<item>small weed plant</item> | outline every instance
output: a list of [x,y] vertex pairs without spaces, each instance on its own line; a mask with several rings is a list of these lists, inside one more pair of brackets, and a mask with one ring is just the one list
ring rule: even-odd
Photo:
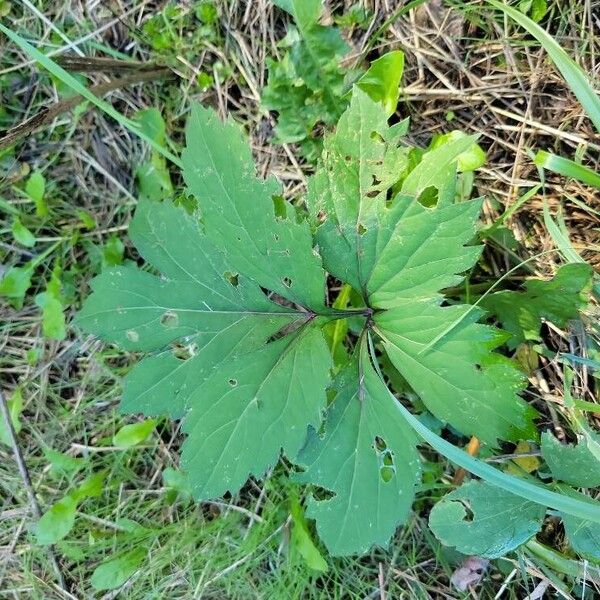
[[483,251],[477,239],[481,199],[457,201],[457,166],[474,150],[475,137],[451,135],[424,152],[405,143],[406,122],[389,125],[385,108],[356,86],[348,107],[325,143],[303,205],[284,202],[277,180],[257,178],[249,147],[235,122],[221,122],[214,111],[196,105],[192,108],[182,160],[185,183],[199,206],[194,213],[166,201],[140,200],[130,230],[130,237],[146,264],[108,268],[92,282],[93,291],[78,316],[79,327],[125,349],[147,354],[126,377],[121,407],[124,412],[181,419],[185,438],[180,463],[196,500],[207,500],[238,491],[250,476],[260,478],[284,456],[292,480],[308,485],[307,517],[315,520],[319,536],[333,555],[359,554],[388,543],[397,526],[406,520],[421,482],[420,437],[482,477],[445,496],[431,511],[430,526],[440,540],[470,554],[497,557],[527,541],[540,529],[547,505],[559,510],[574,533],[598,520],[598,508],[566,486],[575,471],[563,468],[573,453],[594,453],[600,447],[595,435],[584,427],[580,446],[563,446],[550,435],[544,441],[555,479],[563,481],[560,488],[513,477],[462,453],[423,425],[434,420],[465,436],[477,436],[489,453],[504,443],[538,439],[535,410],[519,396],[527,380],[516,364],[497,350],[515,336],[537,336],[544,309],[565,319],[585,303],[592,279],[587,265],[570,265],[552,285],[562,304],[540,309],[542,288],[532,286],[513,297],[487,295],[490,310],[506,311],[506,303],[524,307],[525,324],[508,312],[510,334],[482,322],[484,310],[443,294],[445,289],[458,288]]

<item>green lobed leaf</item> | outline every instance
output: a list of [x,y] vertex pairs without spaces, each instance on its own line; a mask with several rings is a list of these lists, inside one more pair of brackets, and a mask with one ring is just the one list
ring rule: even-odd
[[429,526],[438,539],[445,545],[454,547],[463,554],[479,556],[492,559],[500,557],[515,549],[535,535],[541,528],[544,511],[542,507],[484,482],[470,481],[443,497],[432,509],[429,519]]
[[541,452],[554,478],[575,486],[589,488],[600,486],[600,436],[591,431],[586,431],[576,444],[563,444],[549,432],[543,432],[541,439]]
[[229,361],[223,361],[193,394],[188,402],[190,409],[182,428],[188,435],[182,454],[182,468],[190,474],[190,482],[196,498],[203,499],[222,495],[227,491],[235,491],[252,475],[260,476],[277,461],[282,450],[293,461],[306,439],[307,425],[317,428],[321,420],[321,413],[326,403],[325,389],[328,383],[331,357],[322,333],[316,328],[304,326],[296,333],[272,342],[246,355],[242,354]]
[[412,505],[415,487],[420,478],[420,462],[414,435],[394,406],[395,401],[373,368],[363,340],[352,360],[337,377],[334,384],[337,393],[325,420],[323,435],[312,431],[297,461],[307,469],[296,477],[299,481],[323,487],[334,494],[332,498],[321,500],[311,499],[305,515],[316,520],[318,533],[330,552],[338,556],[365,552],[374,544],[386,546],[399,523],[405,520]]
[[[399,147],[405,123],[388,128],[382,108],[356,88],[350,108],[362,117],[358,134],[340,125],[311,186],[324,185],[309,204],[320,250],[331,273],[359,289],[368,308],[337,310],[324,307],[324,273],[307,223],[281,199],[279,185],[256,178],[253,163],[236,126],[219,122],[214,113],[195,107],[188,130],[188,147],[184,155],[185,178],[200,207],[196,216],[166,203],[140,202],[131,228],[133,241],[147,264],[144,269],[127,266],[108,270],[93,282],[93,292],[78,319],[84,328],[129,349],[155,352],[142,360],[126,379],[123,409],[183,418],[184,443],[182,461],[195,497],[202,499],[237,491],[249,475],[261,476],[282,454],[306,468],[300,477],[325,490],[310,501],[306,516],[317,519],[317,529],[332,552],[349,555],[386,542],[410,508],[420,465],[409,426],[454,460],[502,488],[579,517],[598,519],[595,507],[507,475],[466,455],[426,429],[390,394],[366,352],[364,337],[354,358],[335,379],[334,397],[321,428],[332,359],[321,329],[333,318],[352,316],[353,332],[359,318],[378,335],[394,367],[437,417],[493,446],[500,440],[534,437],[533,410],[517,397],[524,379],[512,362],[492,351],[507,339],[504,333],[477,322],[483,313],[473,306],[442,306],[441,289],[459,283],[478,258],[481,247],[468,245],[475,237],[480,201],[454,203],[457,160],[474,145],[474,138],[459,138],[427,151]],[[319,202],[332,208],[321,223]],[[356,140],[364,140],[363,154],[355,152]],[[337,219],[337,227],[322,229],[329,219]],[[373,498],[382,509],[372,513]]]
[[495,314],[501,322],[504,329],[513,334],[508,345],[513,348],[525,341],[541,341],[540,332],[542,320],[548,320],[560,327],[564,327],[570,319],[577,318],[578,312],[587,306],[592,286],[593,269],[589,265],[582,263],[565,264],[558,270],[554,278],[548,281],[536,280],[527,281],[523,292],[503,291],[486,295],[480,302],[481,307]]
[[[463,434],[475,436],[491,446],[497,446],[498,439],[512,440],[529,439],[537,435],[533,420],[537,413],[516,395],[525,387],[525,378],[512,361],[491,351],[505,341],[506,336],[498,330],[476,322],[483,312],[464,305],[441,307],[439,301],[408,299],[392,309],[375,315],[375,326],[390,360],[423,401],[427,408],[439,419],[449,423]],[[441,339],[428,348],[442,334]]]
[[320,259],[313,250],[310,229],[307,222],[297,222],[293,209],[288,205],[286,218],[276,217],[272,198],[280,193],[280,186],[274,178],[263,180],[255,177],[255,167],[249,148],[238,127],[233,122],[221,123],[214,112],[195,104],[186,129],[187,145],[182,156],[185,183],[200,202],[205,234],[221,251],[226,252],[230,270],[244,274],[263,287],[293,301],[306,308],[320,309],[323,305],[325,282]]
[[[303,304],[323,305],[324,275],[306,223],[297,223],[291,209],[283,221],[275,215],[272,197],[278,186],[255,178],[248,148],[243,151],[240,133],[233,124],[222,124],[209,112],[198,108],[188,129],[191,145],[185,152],[186,176],[200,204],[202,221],[171,204],[140,200],[131,228],[131,237],[139,252],[160,275],[129,266],[106,270],[91,283],[94,290],[78,316],[78,323],[87,330],[131,350],[159,351],[145,359],[127,376],[122,410],[153,415],[167,414],[184,418],[183,431],[188,434],[183,447],[182,466],[189,474],[190,486],[197,498],[207,498],[238,490],[250,474],[260,476],[277,461],[282,450],[293,459],[304,442],[308,425],[319,426],[332,361],[320,327],[324,323],[313,313],[291,307],[295,288]],[[265,287],[286,293],[286,306],[271,301],[260,287],[245,275],[251,257],[250,275]],[[304,296],[303,278],[313,276],[312,292]],[[225,207],[231,217],[230,227],[220,221]],[[290,250],[278,251],[277,236]],[[209,164],[214,165],[200,177],[198,169]],[[251,256],[251,247],[264,254]],[[199,151],[196,135],[205,149]]]

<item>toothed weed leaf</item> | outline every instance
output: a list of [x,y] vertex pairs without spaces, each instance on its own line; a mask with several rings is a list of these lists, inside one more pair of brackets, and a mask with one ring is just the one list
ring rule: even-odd
[[[475,435],[492,447],[500,440],[535,439],[534,412],[518,395],[525,380],[513,363],[495,351],[508,335],[478,322],[484,314],[479,308],[445,303],[441,290],[459,284],[481,255],[481,247],[475,246],[480,200],[455,203],[457,161],[477,140],[461,136],[429,151],[410,148],[403,139],[405,124],[388,127],[385,110],[357,87],[336,131],[325,139],[323,156],[308,186],[306,215],[284,200],[277,180],[257,178],[251,153],[238,125],[221,121],[213,111],[194,105],[187,126],[187,144],[182,157],[184,179],[199,208],[193,215],[169,202],[139,201],[130,229],[131,240],[146,263],[142,268],[129,263],[106,270],[92,282],[92,292],[77,319],[86,331],[131,351],[148,353],[125,377],[122,411],[183,419],[182,465],[195,498],[206,499],[238,491],[249,476],[260,477],[284,455],[299,467],[295,476],[313,487],[305,516],[316,520],[316,528],[330,552],[347,555],[386,545],[398,524],[407,518],[420,477],[420,460],[414,435],[381,376],[378,353],[383,352],[405,382],[419,397],[432,414],[465,435]],[[344,340],[333,339],[331,325],[339,319],[348,319],[348,359],[332,361],[331,348],[339,348]],[[331,307],[326,302],[326,272],[346,284],[347,295]]]

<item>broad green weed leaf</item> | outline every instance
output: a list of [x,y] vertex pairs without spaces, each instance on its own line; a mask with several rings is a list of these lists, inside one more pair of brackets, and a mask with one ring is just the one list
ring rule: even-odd
[[562,517],[566,534],[571,546],[576,552],[584,557],[590,558],[596,561],[600,561],[600,526],[596,523],[588,521],[584,521],[572,516],[563,514]]
[[188,435],[182,454],[182,466],[190,475],[190,482],[196,498],[209,498],[222,495],[226,491],[235,491],[248,479],[249,474],[259,476],[277,461],[281,450],[292,459],[296,457],[306,438],[307,425],[317,428],[321,420],[321,412],[326,402],[325,391],[329,378],[330,354],[321,331],[306,326],[293,335],[284,337],[246,355],[241,355],[229,361],[224,361],[195,392],[188,402],[191,409],[184,422],[183,429]]
[[117,266],[123,263],[124,253],[124,247],[123,243],[118,236],[110,236],[108,239],[102,249],[102,263],[103,267]]
[[[600,524],[592,521],[583,519],[562,512],[560,515],[562,519],[567,539],[573,550],[585,558],[591,559],[595,562],[600,561]],[[565,485],[560,485],[559,489],[564,494],[580,501],[586,502],[591,505],[598,505],[597,501],[589,496],[583,494]]]
[[293,16],[299,31],[296,40],[280,61],[268,60],[268,84],[262,91],[261,101],[264,108],[278,113],[276,136],[278,143],[300,142],[303,153],[311,161],[316,160],[320,151],[320,140],[316,140],[311,134],[317,122],[332,125],[336,122],[346,105],[343,98],[345,72],[340,66],[340,61],[349,49],[337,28],[320,26],[317,22],[323,9],[321,0],[277,0],[276,4]]
[[[493,446],[497,446],[498,439],[514,440],[535,438],[536,430],[532,420],[537,413],[516,395],[525,385],[524,377],[511,360],[490,351],[505,341],[506,336],[496,329],[476,322],[482,313],[464,305],[441,307],[436,301],[415,299],[398,304],[392,309],[375,315],[376,330],[382,338],[385,350],[394,365],[423,401],[426,406],[437,418],[450,424],[466,435],[473,435]],[[431,342],[450,328],[453,323],[458,323],[430,348]]]
[[359,88],[369,95],[371,99],[382,104],[386,115],[389,116],[395,112],[397,107],[400,89],[400,84],[404,66],[404,53],[398,50],[387,53],[372,62],[369,68],[358,80],[356,84]]
[[164,485],[167,489],[167,501],[171,504],[175,501],[178,496],[185,500],[189,501],[192,497],[192,491],[189,484],[189,479],[183,471],[167,467],[163,472],[162,476]]
[[62,270],[57,262],[53,269],[51,277],[47,284],[45,292],[38,294],[35,298],[35,302],[42,310],[42,328],[44,336],[51,339],[61,340],[66,337],[66,331],[63,301],[61,292],[62,288],[61,276]]
[[534,22],[538,22],[546,15],[548,8],[547,4],[547,0],[521,0],[518,5],[519,10],[525,14],[528,14]]
[[[192,145],[184,153],[188,181],[200,203],[202,221],[169,204],[140,201],[130,232],[138,251],[162,276],[129,266],[106,270],[92,284],[94,290],[77,319],[85,329],[133,350],[159,350],[159,354],[144,359],[128,378],[122,409],[152,415],[185,416],[183,429],[188,435],[183,449],[182,466],[190,475],[190,485],[198,499],[213,497],[239,488],[251,474],[259,476],[277,461],[282,450],[293,459],[305,440],[308,425],[319,426],[332,361],[315,313],[292,308],[290,300],[323,306],[324,275],[306,223],[298,223],[291,208],[285,220],[275,217],[272,196],[278,189],[273,182],[256,179],[248,149],[242,146],[241,134],[233,124],[221,124],[212,113],[198,108],[187,131]],[[269,300],[261,288],[246,277],[246,270],[262,285],[286,298],[287,307]],[[301,286],[311,276],[311,285]],[[222,253],[211,238],[222,245]]]
[[486,154],[479,144],[475,143],[471,137],[459,130],[455,130],[445,134],[436,136],[430,145],[430,149],[439,148],[453,141],[467,138],[471,139],[471,145],[469,149],[459,154],[456,160],[457,168],[458,172],[470,172],[476,170],[485,164],[486,158]]
[[63,306],[59,299],[48,292],[44,292],[35,296],[35,303],[42,309],[42,327],[44,336],[50,339],[63,340],[66,336],[65,320],[63,312]]
[[429,518],[429,526],[440,541],[445,545],[454,547],[463,554],[480,556],[487,558],[497,558],[513,550],[534,536],[541,528],[544,508],[483,482],[471,481],[448,494],[434,506]]
[[577,318],[578,312],[587,306],[592,286],[593,269],[588,265],[583,263],[564,264],[551,281],[533,280],[526,282],[524,292],[504,291],[490,294],[481,300],[480,306],[495,314],[501,322],[504,329],[512,334],[509,344],[512,348],[525,341],[540,341],[540,331],[542,320],[548,320],[560,327],[564,327],[570,319]]
[[[155,200],[160,200],[173,196],[173,188],[165,157],[153,150],[150,160],[139,166],[136,170],[136,174],[139,184],[141,196]],[[138,112],[136,116],[142,130],[149,138],[162,145],[166,144],[166,125],[159,110],[153,107]]]
[[27,180],[25,187],[25,191],[30,198],[34,203],[36,207],[36,214],[40,217],[44,217],[48,215],[48,208],[44,198],[45,192],[45,179],[43,175],[40,171],[34,171]]
[[93,572],[90,581],[93,588],[98,591],[117,589],[124,584],[138,569],[148,554],[147,550],[139,547],[120,556],[108,560],[100,564]]
[[12,224],[12,233],[14,238],[16,242],[26,247],[30,248],[34,246],[36,242],[36,239],[32,232],[22,223],[19,217],[15,217]]
[[113,438],[113,443],[114,445],[124,449],[133,447],[142,443],[147,439],[154,429],[157,421],[149,419],[138,423],[125,425],[117,432]]
[[0,296],[4,296],[8,298],[12,306],[17,309],[22,308],[25,294],[31,286],[31,278],[33,271],[33,266],[31,262],[22,267],[12,267],[5,273],[0,281]]
[[324,305],[324,275],[318,255],[313,251],[311,233],[307,222],[297,222],[293,209],[289,207],[286,218],[275,217],[273,197],[280,194],[280,185],[272,178],[265,180],[257,178],[251,154],[239,128],[233,122],[221,123],[214,112],[195,105],[187,126],[187,146],[182,155],[185,182],[200,202],[205,235],[226,254],[230,270],[242,273],[263,287],[293,301],[306,308],[318,309]]
[[394,400],[373,368],[364,341],[350,363],[338,376],[334,383],[337,394],[327,414],[324,435],[312,431],[298,461],[306,470],[298,476],[298,480],[322,487],[335,495],[330,499],[310,501],[306,513],[307,517],[316,519],[318,533],[333,554],[342,555],[366,552],[372,545],[386,546],[399,523],[405,520],[412,505],[415,486],[420,478],[420,462],[416,447],[416,438],[394,406]]
[[74,457],[64,453],[48,448],[44,448],[43,452],[45,457],[51,463],[51,470],[50,472],[56,475],[70,475],[75,473],[85,466],[87,462],[86,458],[79,457]]
[[541,440],[541,449],[543,457],[555,479],[579,487],[591,488],[600,486],[600,437],[589,430],[580,438],[576,444],[563,444],[549,432],[543,432]]
[[364,291],[376,257],[378,233],[386,216],[386,192],[401,178],[403,169],[408,167],[408,152],[398,146],[398,139],[391,137],[386,118],[380,107],[362,91],[355,90],[350,106],[340,119],[335,133],[325,138],[323,156],[317,172],[310,180],[307,201],[314,221],[318,226],[316,237],[325,267],[328,271],[351,285],[357,290]]
[[51,507],[40,519],[34,527],[34,532],[38,544],[45,545],[54,544],[65,537],[71,530],[74,524],[77,505],[77,501],[71,496],[65,496]]
[[322,4],[322,0],[273,0],[273,4],[284,10],[293,16],[295,22],[301,30],[307,30],[317,24],[323,8]]
[[107,471],[101,470],[87,477],[74,491],[69,494],[78,503],[86,499],[100,496],[104,489],[104,485],[107,475]]

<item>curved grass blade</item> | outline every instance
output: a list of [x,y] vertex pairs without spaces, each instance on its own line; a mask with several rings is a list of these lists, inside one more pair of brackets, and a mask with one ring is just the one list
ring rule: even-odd
[[589,168],[576,162],[545,151],[538,151],[534,158],[534,162],[537,166],[561,175],[572,178],[591,186],[600,189],[600,174]]
[[[600,524],[600,503],[589,502],[569,497],[563,494],[551,491],[522,479],[508,475],[472,456],[448,442],[433,432],[423,424],[399,402],[395,402],[396,406],[408,423],[418,435],[438,452],[456,464],[485,481],[511,493],[536,503],[564,513]],[[379,371],[371,338],[369,338],[372,360],[375,368]]]
[[580,66],[575,63],[553,37],[531,19],[516,9],[506,5],[497,0],[485,0],[496,8],[501,10],[536,38],[546,51],[585,110],[596,129],[600,133],[600,98],[593,88],[586,74]]

